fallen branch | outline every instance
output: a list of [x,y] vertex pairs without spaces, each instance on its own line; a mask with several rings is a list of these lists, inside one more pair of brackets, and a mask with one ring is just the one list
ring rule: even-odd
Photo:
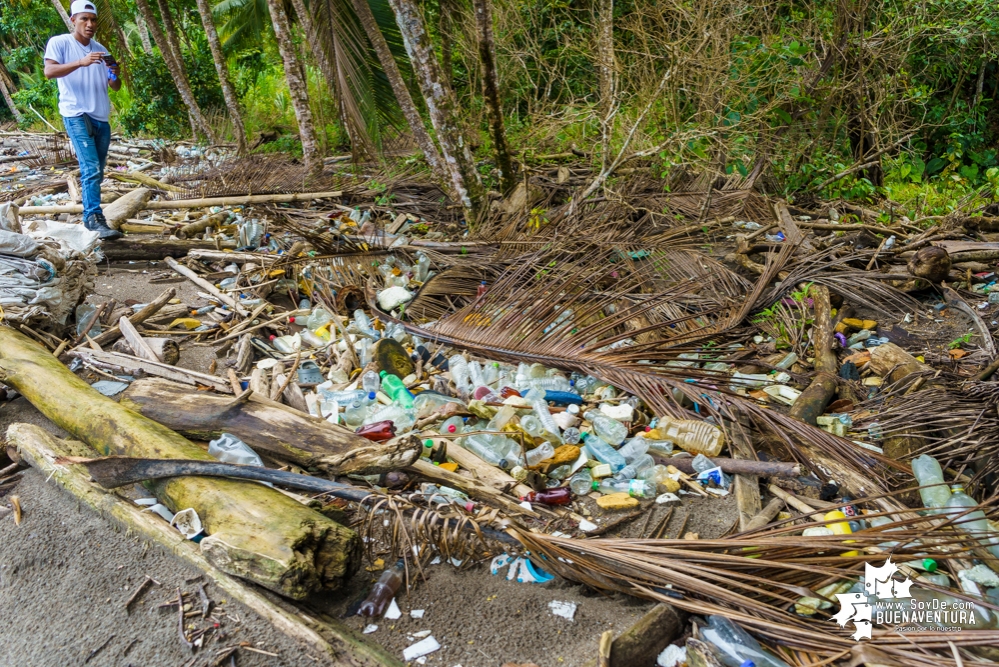
[[170,268],[189,279],[192,282],[214,296],[220,301],[228,306],[241,316],[246,316],[250,313],[234,299],[228,295],[225,294],[211,283],[199,276],[190,269],[180,264],[171,257],[166,257],[165,261]]
[[[235,196],[210,198],[148,201],[141,210],[167,210],[191,208],[204,208],[216,206],[233,206],[269,203],[285,203],[315,199],[339,198],[343,195],[343,191],[324,191],[311,193],[277,194]],[[34,206],[21,208],[21,215],[39,214],[83,213],[83,205],[63,205],[61,206]]]
[[798,397],[791,409],[789,415],[814,426],[818,416],[822,414],[836,392],[838,364],[832,345],[834,340],[831,313],[830,295],[827,286],[813,285],[810,292],[813,299],[815,319],[812,342],[814,347],[816,376],[811,383]]

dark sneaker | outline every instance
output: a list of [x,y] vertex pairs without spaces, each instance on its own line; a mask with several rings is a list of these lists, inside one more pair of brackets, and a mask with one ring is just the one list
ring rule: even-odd
[[122,237],[122,233],[109,227],[103,214],[97,213],[93,213],[84,221],[84,225],[88,230],[98,232],[100,240],[114,240]]

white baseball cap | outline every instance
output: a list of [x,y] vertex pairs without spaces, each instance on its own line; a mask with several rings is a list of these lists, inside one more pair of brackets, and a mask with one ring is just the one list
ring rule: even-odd
[[74,0],[71,4],[70,15],[71,17],[77,14],[86,12],[96,15],[97,11],[95,4],[90,0]]

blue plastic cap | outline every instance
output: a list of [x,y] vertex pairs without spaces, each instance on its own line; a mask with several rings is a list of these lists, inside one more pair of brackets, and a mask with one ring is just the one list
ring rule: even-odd
[[369,392],[368,395],[369,400],[374,400],[376,397],[376,393],[374,392]]
[[746,660],[740,664],[740,667],[755,667],[755,663],[751,660],[746,659],[748,660]]

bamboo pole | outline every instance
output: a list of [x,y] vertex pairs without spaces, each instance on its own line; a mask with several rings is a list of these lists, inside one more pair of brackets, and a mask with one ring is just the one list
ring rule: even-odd
[[[256,483],[198,478],[176,478],[148,483],[148,488],[174,512],[191,507],[199,514],[208,535],[200,543],[203,554],[221,570],[298,600],[320,590],[334,590],[353,574],[359,562],[360,543],[357,534],[277,491]],[[102,396],[40,346],[8,327],[0,327],[0,381],[15,388],[50,420],[103,455],[213,460],[205,451],[173,431]]]

